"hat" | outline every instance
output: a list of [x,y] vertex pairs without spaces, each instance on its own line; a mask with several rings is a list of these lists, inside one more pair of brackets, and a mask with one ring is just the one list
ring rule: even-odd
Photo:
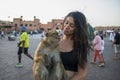
[[22,30],[24,31],[28,29],[24,26],[22,26],[21,29]]

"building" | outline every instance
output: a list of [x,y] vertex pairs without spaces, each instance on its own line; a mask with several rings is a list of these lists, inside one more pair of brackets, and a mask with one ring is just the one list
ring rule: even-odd
[[107,30],[116,30],[120,29],[120,26],[96,26],[95,29],[100,31]]
[[[47,22],[47,24],[44,24],[40,22],[40,19],[37,19],[35,15],[34,18],[34,20],[27,20],[29,21],[23,20],[23,16],[19,17],[21,18],[15,18],[14,17],[13,22],[8,23],[6,20],[6,23],[5,23],[1,21],[0,20],[0,24],[1,26],[10,25],[8,27],[12,29],[5,30],[8,31],[8,30],[11,31],[15,30],[20,31],[21,26],[26,26],[28,31],[29,33],[29,31],[33,31],[38,30],[36,31],[42,30],[49,31],[49,30],[58,28],[62,29],[63,27],[63,19],[52,19],[52,21],[51,22]],[[115,30],[120,29],[120,26],[95,26],[94,28],[97,30],[101,31],[106,30],[113,30],[114,29]],[[12,27],[13,28],[10,27],[11,25]]]
[[61,19],[53,19],[52,22],[48,22],[47,24],[42,24],[39,19],[37,19],[34,15],[34,20],[32,21],[26,21],[22,19],[23,17],[22,16],[19,18],[14,18],[13,21],[13,28],[19,31],[20,31],[21,26],[26,26],[28,31],[40,30],[41,29],[47,31],[52,29],[61,28],[62,28],[62,26],[63,20]]
[[45,30],[46,31],[53,29],[60,28],[58,29],[62,29],[63,20],[61,19],[52,19],[52,22],[48,22],[47,24],[41,24],[41,28]]
[[26,21],[22,19],[23,17],[22,16],[19,18],[14,18],[13,21],[13,28],[14,28],[18,31],[20,31],[21,26],[26,26],[28,31],[39,30],[41,26],[40,20],[38,19],[34,16],[34,20],[32,21],[30,20]]
[[11,31],[12,25],[13,23],[9,21],[6,21],[0,20],[0,32],[2,30],[6,33],[10,33]]

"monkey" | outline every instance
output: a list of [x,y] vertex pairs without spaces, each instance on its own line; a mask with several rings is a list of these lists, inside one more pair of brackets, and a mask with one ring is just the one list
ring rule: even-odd
[[34,59],[33,72],[34,76],[34,80],[69,80],[69,79],[66,73],[60,58],[58,47],[59,41],[60,41],[60,37],[57,32],[56,30],[52,30],[48,32],[45,39],[43,40],[42,41],[38,46],[35,52]]

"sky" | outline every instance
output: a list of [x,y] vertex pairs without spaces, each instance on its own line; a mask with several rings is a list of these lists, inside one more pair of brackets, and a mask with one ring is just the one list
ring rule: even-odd
[[14,21],[13,20],[13,18],[20,18],[20,16],[23,16],[23,19],[26,20],[33,20],[35,15],[36,17],[36,18],[40,19],[40,22],[45,24],[52,21],[52,19],[64,19],[64,18],[69,12],[74,11],[79,11],[83,13],[86,17],[88,22],[94,27],[95,26],[120,26],[120,0],[0,0],[0,20]]

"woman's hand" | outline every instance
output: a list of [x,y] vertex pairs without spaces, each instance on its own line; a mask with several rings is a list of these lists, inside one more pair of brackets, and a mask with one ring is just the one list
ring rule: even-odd
[[86,80],[87,71],[85,70],[87,70],[85,65],[84,69],[83,69],[79,67],[78,66],[78,71],[73,77],[72,76],[70,80]]

